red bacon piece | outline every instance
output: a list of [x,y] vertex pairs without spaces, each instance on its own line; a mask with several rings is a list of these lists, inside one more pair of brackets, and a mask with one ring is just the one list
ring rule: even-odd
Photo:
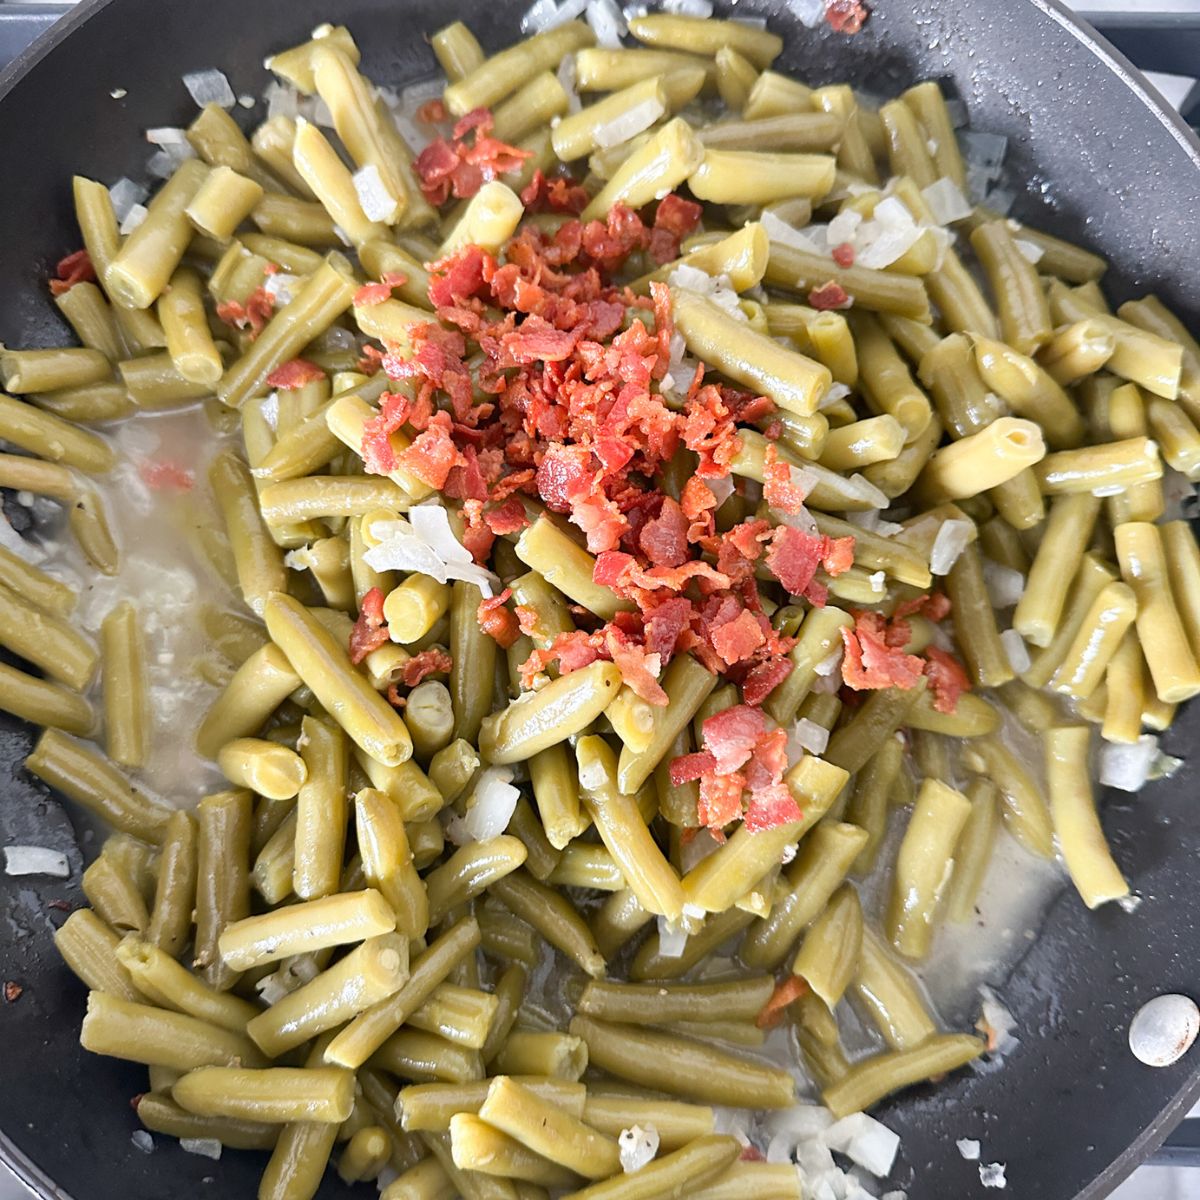
[[402,682],[410,688],[415,687],[428,676],[436,674],[448,674],[452,669],[453,661],[450,655],[442,648],[431,648],[414,655],[402,668]]
[[482,599],[477,608],[477,620],[482,630],[503,648],[507,649],[515,642],[520,633],[516,615],[505,606],[512,593],[511,588],[506,588],[496,596]]
[[656,566],[677,567],[687,560],[689,553],[687,538],[688,522],[681,506],[669,497],[665,497],[659,515],[644,524],[638,536],[638,545],[644,555]]
[[521,202],[528,211],[534,212],[546,209],[577,214],[581,213],[590,199],[586,189],[569,178],[557,176],[547,178],[539,167],[535,172],[531,181],[520,194]]
[[717,773],[724,774],[737,770],[750,759],[756,743],[766,730],[766,720],[762,710],[742,704],[733,706],[705,720],[702,725],[703,745],[715,756]]
[[451,435],[451,421],[448,413],[440,412],[434,414],[427,427],[398,457],[399,463],[431,487],[439,489],[444,488],[450,472],[454,467],[463,465],[464,460]]
[[744,678],[741,685],[743,700],[750,705],[761,705],[771,693],[792,671],[794,665],[788,657],[772,657],[754,665]]
[[745,828],[752,833],[801,820],[802,813],[786,784],[778,783],[768,788],[752,793],[744,819]]
[[690,235],[698,225],[703,212],[702,206],[696,202],[690,201],[673,192],[660,200],[655,213],[654,228],[667,230],[680,240]]
[[139,467],[139,474],[145,484],[153,490],[168,490],[189,491],[194,485],[194,473],[176,462],[169,460],[144,461]]
[[443,101],[437,97],[424,103],[417,109],[416,116],[417,120],[427,124],[435,124],[445,121],[448,115]]
[[268,375],[265,382],[267,386],[279,390],[296,390],[309,384],[320,381],[326,377],[325,371],[318,365],[302,358],[295,358],[283,364]]
[[789,974],[777,984],[773,992],[756,1018],[756,1025],[761,1029],[770,1029],[780,1024],[786,1015],[787,1009],[796,1001],[808,993],[809,989],[807,982],[801,977]]
[[95,281],[97,277],[92,263],[86,249],[81,249],[64,257],[56,263],[55,276],[49,282],[49,288],[53,296],[62,295],[77,283]]
[[860,32],[871,11],[859,0],[826,0],[826,11],[825,18],[830,27],[836,32],[851,35]]
[[852,266],[855,260],[856,253],[854,246],[850,243],[845,242],[837,245],[832,248],[831,253],[832,258],[839,266],[846,267]]
[[401,393],[386,392],[381,395],[379,412],[365,423],[360,451],[367,473],[386,474],[398,468],[398,461],[389,439],[391,434],[399,429],[408,419],[411,409],[411,401]]
[[679,787],[688,782],[699,779],[707,773],[715,773],[716,761],[711,752],[704,750],[678,756],[671,761],[669,769],[672,786]]
[[924,652],[927,659],[925,671],[933,697],[933,705],[937,711],[949,714],[954,712],[960,695],[970,690],[970,680],[962,664],[952,655],[934,646],[928,646]]
[[357,665],[363,661],[368,654],[388,643],[389,635],[383,611],[384,596],[379,587],[371,588],[363,597],[358,616],[349,638],[349,655],[351,662]]
[[710,638],[713,648],[726,664],[731,665],[749,659],[766,640],[758,620],[749,610],[743,609],[734,619],[719,626],[712,631]]
[[894,644],[898,639],[879,613],[866,612],[857,614],[855,628],[841,630],[845,653],[842,668],[844,682],[851,688],[857,690],[879,689],[893,686],[908,690],[917,685],[924,674],[925,662],[917,656],[906,654],[900,646]]
[[524,507],[517,497],[511,497],[492,509],[485,511],[484,520],[491,532],[499,536],[518,532],[530,523]]
[[793,481],[791,464],[778,460],[776,448],[772,445],[767,445],[764,457],[764,471],[763,494],[769,506],[777,511],[794,515],[802,512],[808,493],[807,489]]
[[736,772],[725,774],[705,774],[700,777],[697,811],[700,824],[713,829],[720,829],[742,816],[741,798],[744,785],[744,778]]
[[849,296],[840,285],[830,280],[811,290],[808,296],[809,304],[815,309],[821,311],[843,309],[850,307],[851,301]]

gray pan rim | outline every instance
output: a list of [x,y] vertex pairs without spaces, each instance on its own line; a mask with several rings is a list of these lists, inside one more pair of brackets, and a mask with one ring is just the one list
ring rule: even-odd
[[[1031,6],[1049,17],[1119,79],[1154,116],[1162,128],[1185,151],[1195,168],[1200,172],[1200,140],[1143,74],[1115,47],[1057,0],[1026,0]],[[1155,1117],[1093,1181],[1076,1194],[1075,1200],[1100,1200],[1131,1174],[1200,1100],[1200,1065]],[[81,29],[94,14],[121,0],[83,0],[0,71],[0,101],[57,46]],[[28,1188],[44,1200],[74,1200],[28,1158],[4,1131],[0,1131],[0,1161]]]

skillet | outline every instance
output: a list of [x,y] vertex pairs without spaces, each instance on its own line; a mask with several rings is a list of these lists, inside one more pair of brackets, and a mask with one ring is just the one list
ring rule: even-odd
[[[903,1138],[895,1178],[917,1200],[984,1196],[975,1165],[959,1158],[955,1138],[981,1138],[985,1160],[1007,1163],[1008,1195],[1018,1200],[1091,1200],[1105,1195],[1153,1149],[1200,1095],[1200,1058],[1156,1072],[1135,1062],[1124,1041],[1129,1019],[1143,1002],[1166,990],[1200,995],[1200,890],[1192,884],[1200,837],[1194,810],[1197,768],[1189,761],[1172,779],[1108,798],[1103,818],[1115,855],[1143,902],[1133,915],[1114,906],[1090,915],[1069,887],[1057,895],[1009,976],[991,979],[1016,1018],[1019,1043],[998,1072],[960,1074],[937,1088],[918,1088],[882,1106],[878,1115]],[[802,27],[785,0],[740,0],[736,14],[766,16],[787,41],[781,68],[813,84],[847,79],[872,92],[892,94],[916,80],[936,77],[967,102],[973,127],[1009,136],[1011,180],[1030,182],[1014,213],[1105,253],[1113,263],[1105,286],[1116,300],[1153,289],[1195,327],[1200,323],[1200,282],[1193,229],[1200,206],[1200,145],[1124,58],[1050,0],[877,0],[865,31],[852,39]],[[363,68],[372,79],[395,86],[426,77],[435,63],[422,35],[462,16],[491,51],[515,39],[524,0],[312,0],[89,0],[0,75],[0,229],[0,340],[22,346],[62,344],[67,334],[49,303],[44,282],[52,262],[79,244],[70,206],[70,176],[76,171],[107,182],[143,173],[145,126],[188,123],[195,110],[179,79],[183,72],[216,66],[227,72],[237,92],[262,92],[264,54],[302,40],[317,22],[333,19],[350,26],[364,52]],[[19,767],[31,743],[30,729],[0,714],[0,844],[33,843],[67,850],[73,870],[69,881],[0,879],[0,978],[24,986],[19,1002],[0,1005],[0,1153],[39,1195],[67,1200],[158,1200],[165,1196],[253,1197],[261,1156],[227,1151],[218,1163],[183,1153],[166,1137],[146,1156],[129,1142],[137,1121],[125,1101],[146,1086],[143,1069],[82,1053],[77,1040],[84,990],[58,961],[49,937],[65,915],[50,902],[82,903],[78,877],[100,835]],[[1200,705],[1182,712],[1163,745],[1186,760],[1200,745]],[[329,1199],[367,1192],[345,1188],[330,1174],[320,1195]]]

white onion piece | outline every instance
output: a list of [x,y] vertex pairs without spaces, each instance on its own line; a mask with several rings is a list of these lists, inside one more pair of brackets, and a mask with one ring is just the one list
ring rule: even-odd
[[789,735],[789,746],[793,737],[801,748],[811,754],[819,756],[823,754],[828,744],[830,734],[828,729],[808,718],[801,718],[795,722]]
[[970,216],[972,212],[972,207],[962,191],[954,181],[946,177],[942,177],[930,185],[922,189],[922,195],[933,214],[934,220],[940,225],[947,225]]
[[719,478],[709,479],[705,481],[716,499],[718,508],[733,494],[735,487],[732,475],[727,475]]
[[818,403],[818,411],[827,408],[847,397],[852,393],[848,385],[838,382],[832,382]]
[[514,773],[510,766],[490,766],[483,771],[474,790],[473,802],[462,817],[454,816],[446,823],[446,835],[456,846],[476,841],[485,841],[499,836],[508,827],[521,791],[512,785]]
[[202,108],[212,102],[225,109],[232,108],[236,103],[236,96],[226,76],[220,71],[213,68],[184,74],[181,80],[197,105]]
[[968,123],[968,111],[965,102],[960,99],[952,98],[945,101],[948,115],[953,128],[960,129]]
[[295,87],[290,84],[275,80],[268,84],[264,91],[264,98],[266,105],[266,115],[268,120],[281,116],[293,119],[299,115],[300,94]]
[[657,1153],[660,1141],[659,1134],[653,1125],[644,1128],[635,1124],[627,1129],[622,1129],[618,1136],[619,1154],[622,1170],[626,1173],[632,1173],[651,1163]]
[[852,486],[848,489],[856,499],[860,499],[878,509],[885,509],[890,506],[891,501],[879,488],[868,480],[861,473],[854,473],[845,482]]
[[663,0],[662,11],[698,18],[707,18],[712,16],[714,7],[710,0]]
[[797,229],[769,211],[764,211],[758,220],[771,241],[812,253],[824,253],[824,246],[818,245],[808,233]]
[[1008,148],[1008,138],[1002,135],[971,129],[963,129],[957,135],[962,155],[967,163],[977,166],[991,173],[993,178],[999,174]]
[[863,214],[854,209],[845,209],[837,214],[828,224],[825,233],[826,241],[830,247],[844,243],[855,244],[858,234],[864,223]]
[[377,571],[396,570],[429,574],[440,582],[458,579],[477,584],[485,597],[490,597],[499,581],[495,575],[474,563],[471,554],[456,538],[450,526],[447,512],[439,503],[419,505],[409,510],[408,519],[373,523],[372,531],[381,541],[363,556]]
[[[621,40],[628,28],[623,15],[614,0],[589,0],[586,11],[587,22],[595,34],[599,46],[606,48],[620,48]],[[573,61],[573,56],[568,55],[564,61]]]
[[278,306],[282,306],[290,302],[293,297],[296,286],[302,282],[300,277],[284,272],[277,272],[266,277],[263,284],[264,290],[276,300]]
[[990,1042],[994,1048],[988,1052],[995,1056],[1002,1055],[1018,1041],[1013,1031],[1017,1026],[1015,1017],[999,999],[988,985],[980,985],[979,990],[981,1001],[981,1025],[990,1031]]
[[1100,754],[1100,784],[1128,792],[1138,792],[1150,777],[1152,767],[1158,752],[1158,738],[1151,734],[1144,734],[1132,746],[1116,743],[1103,743]]
[[873,573],[868,577],[871,587],[874,592],[882,594],[886,589],[886,572],[880,570]]
[[665,958],[679,958],[682,954],[688,939],[688,932],[682,921],[671,921],[660,915],[657,919],[657,926],[659,938],[659,955]]
[[979,1161],[981,1153],[981,1143],[977,1140],[964,1138],[956,1141],[957,1148],[962,1158],[967,1161]]
[[180,1138],[179,1143],[180,1147],[186,1152],[217,1160],[221,1159],[222,1149],[222,1144],[217,1138]]
[[981,1185],[986,1188],[1002,1189],[1006,1187],[1005,1170],[1007,1166],[1003,1163],[996,1162],[989,1164],[980,1164],[978,1169]]
[[1029,669],[1031,662],[1030,653],[1021,634],[1016,629],[1008,629],[1000,633],[999,637],[1013,671],[1020,675]]
[[1024,593],[1026,578],[1023,573],[985,558],[983,562],[984,581],[993,607],[999,609],[1011,607],[1018,603]]
[[136,183],[127,177],[123,176],[109,188],[110,199],[117,222],[123,222],[132,207],[145,201],[149,194],[148,189],[144,185]]
[[359,204],[368,220],[389,223],[394,219],[398,203],[397,198],[390,193],[384,183],[375,164],[371,162],[354,173],[352,177]]
[[1018,237],[1014,239],[1015,244],[1022,255],[1028,262],[1035,265],[1040,261],[1044,254],[1042,247],[1032,241]]
[[664,109],[663,103],[654,96],[627,109],[612,120],[596,128],[594,132],[594,139],[600,148],[607,149],[624,143],[650,127],[663,115]]
[[70,873],[67,856],[64,852],[45,847],[26,845],[11,845],[4,848],[6,874],[10,876],[45,875],[57,878],[67,878]]
[[154,127],[146,129],[144,136],[148,143],[162,147],[187,144],[188,140],[184,129],[179,127]]
[[[556,77],[568,98],[568,113],[574,113],[580,111],[582,104],[577,88],[577,78],[574,55],[568,54],[563,59],[556,72]],[[594,5],[612,4],[614,0],[592,0],[589,4],[589,24],[591,20],[591,11]],[[597,32],[597,41],[601,46],[605,44]],[[620,13],[617,9],[617,17],[620,21]],[[618,36],[616,46],[621,44]]]
[[974,523],[968,520],[952,519],[942,522],[931,548],[930,561],[930,570],[932,574],[942,576],[948,574],[970,541],[975,528]]
[[155,1148],[154,1142],[150,1133],[143,1129],[139,1129],[132,1132],[130,1141],[140,1151],[147,1154],[152,1153]]
[[824,1132],[824,1141],[832,1149],[847,1156],[859,1166],[878,1177],[886,1176],[890,1171],[899,1145],[899,1136],[880,1122],[862,1112],[848,1116],[838,1121]]

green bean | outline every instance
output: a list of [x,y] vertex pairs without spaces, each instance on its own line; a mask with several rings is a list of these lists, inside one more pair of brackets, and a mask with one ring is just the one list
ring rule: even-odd
[[453,83],[467,75],[486,59],[483,51],[470,29],[462,21],[455,21],[431,36],[430,42],[438,61],[449,80]]
[[654,1025],[681,1021],[696,1022],[755,1020],[773,991],[774,981],[765,974],[730,981],[666,986],[655,984],[627,984],[590,981],[585,987],[576,1005],[577,1011],[596,1018],[638,1025]]
[[213,1066],[227,1067],[242,1063],[256,1065],[264,1061],[251,1041],[242,1033],[236,1033],[191,1016],[121,999],[116,996],[93,991],[89,993],[87,1009],[80,1032],[80,1043],[91,1052],[130,1061],[188,1071]]
[[296,806],[297,819],[292,886],[297,896],[304,901],[330,895],[337,891],[343,858],[348,814],[346,799],[347,752],[345,735],[336,725],[305,716],[301,728],[300,751],[306,770],[306,778],[299,791]]
[[[569,1194],[566,1200],[677,1200],[683,1197],[709,1196],[713,1185],[719,1187],[737,1165],[734,1161],[740,1151],[740,1144],[735,1138],[713,1134],[699,1137],[671,1153],[655,1160],[633,1173],[620,1175]],[[767,1192],[758,1190],[759,1179],[756,1175],[753,1192],[738,1193],[770,1200]],[[798,1186],[782,1194],[790,1196],[799,1195]]]
[[408,1024],[414,1027],[439,1036],[452,1043],[474,1050],[483,1050],[500,1004],[499,997],[471,988],[460,987],[450,983],[441,984],[425,1003],[409,1017]]
[[469,842],[460,848],[441,865],[426,876],[425,881],[429,901],[430,923],[435,925],[452,909],[481,894],[498,880],[516,870],[526,861],[527,853],[524,844],[513,836],[501,835],[487,840]]
[[242,357],[231,366],[217,386],[218,396],[230,407],[239,407],[247,399],[263,391],[267,375],[281,363],[295,356],[312,340],[327,329],[351,304],[357,284],[327,259],[289,302],[274,315],[267,326]]
[[47,729],[42,734],[26,761],[26,768],[50,786],[102,818],[113,828],[156,845],[161,844],[166,835],[171,812],[156,801],[139,793],[110,762],[55,729]]
[[895,1050],[907,1050],[920,1045],[935,1033],[935,1026],[912,978],[903,966],[892,959],[885,945],[867,926],[862,930],[860,962],[852,985],[854,994],[890,1047]]
[[239,585],[244,599],[257,616],[262,617],[269,594],[286,590],[287,573],[279,547],[273,542],[256,500],[254,482],[247,467],[230,452],[217,456],[209,470],[210,487],[220,506],[237,568]]
[[250,146],[231,114],[213,102],[203,106],[200,113],[187,129],[187,139],[192,148],[203,161],[217,167],[224,166],[254,177],[265,187],[278,191],[279,183],[255,162]]
[[595,41],[589,28],[580,22],[572,21],[518,43],[485,60],[460,79],[452,83],[444,92],[444,102],[450,114],[460,117],[478,107],[491,107],[512,93],[525,81],[545,70],[555,70],[564,56]]
[[189,813],[175,812],[168,820],[162,846],[154,899],[146,932],[146,940],[174,957],[178,957],[187,943],[192,925],[192,913],[195,902],[197,873],[197,826],[194,818]]
[[451,1117],[450,1132],[455,1163],[462,1168],[505,1178],[524,1180],[550,1187],[572,1186],[579,1179],[575,1173],[534,1152],[518,1141],[473,1114],[461,1113]]
[[[404,1130],[431,1132],[445,1132],[454,1113],[464,1112],[477,1113],[486,1097],[491,1081],[482,1080],[456,1084],[435,1083],[409,1086],[402,1089],[396,1105]],[[524,1077],[519,1080],[525,1088],[551,1103],[559,1109],[577,1118],[583,1114],[586,1094],[584,1085],[565,1079]]]
[[140,411],[154,411],[183,406],[212,394],[212,387],[204,383],[196,383],[185,378],[176,368],[169,354],[164,352],[117,363],[118,370],[129,396]]
[[929,299],[937,306],[943,321],[950,331],[995,338],[999,333],[997,321],[975,280],[952,248],[947,248],[939,265],[924,277]]
[[[263,235],[295,242],[307,247],[335,247],[343,244],[337,233],[335,221],[323,204],[268,191],[251,212],[251,220]],[[299,125],[293,124],[288,131],[288,144],[291,154],[292,168],[300,182],[306,195],[316,195],[307,177],[295,164],[294,154]]]
[[457,1193],[457,1189],[435,1156],[430,1156],[404,1172],[384,1188],[381,1193],[385,1200],[453,1200]]
[[245,1030],[268,1056],[275,1058],[306,1041],[351,1019],[364,1010],[394,995],[408,979],[408,939],[399,933],[386,933],[369,938],[330,968],[274,1003],[268,1010],[255,1015]]
[[96,723],[95,715],[89,703],[75,692],[25,673],[5,664],[0,664],[0,709],[36,725],[53,727],[68,733],[86,736],[94,731]]
[[402,719],[351,664],[347,653],[304,606],[289,596],[275,591],[267,600],[264,613],[271,638],[286,654],[292,666],[321,703],[362,750],[386,766],[399,766],[411,756],[412,743]]
[[863,920],[857,892],[849,884],[843,884],[832,896],[824,912],[815,920],[805,936],[792,965],[792,973],[804,979],[815,994],[831,1008],[840,1000],[858,968],[862,940]]
[[386,766],[357,747],[354,751],[354,760],[366,775],[372,786],[387,794],[398,807],[401,815],[407,821],[421,821],[434,817],[444,806],[442,795],[413,759],[409,759],[394,767]]
[[1133,591],[1126,584],[1114,582],[1105,586],[1094,600],[1052,680],[1054,690],[1085,701],[1103,682],[1106,669],[1137,613],[1137,602]]
[[618,612],[629,608],[628,602],[622,601],[608,587],[592,583],[594,559],[547,517],[541,515],[520,536],[516,544],[516,555],[551,585],[570,598],[605,619],[610,619]]
[[[520,840],[525,847],[527,855],[525,865],[533,876],[542,881],[550,879],[560,863],[561,854],[549,843],[538,816],[529,801],[522,796],[516,803],[508,828],[509,832]],[[610,874],[616,870],[610,859],[608,865]]]
[[711,203],[761,205],[796,196],[818,200],[830,190],[834,183],[835,163],[830,155],[798,153],[781,153],[774,150],[720,149],[709,146],[705,150],[702,161],[689,177],[689,188],[698,198]]
[[44,671],[48,675],[77,691],[85,689],[95,673],[99,657],[96,649],[64,619],[43,611],[5,586],[0,585],[0,644]]
[[479,943],[479,925],[472,917],[465,917],[445,932],[412,962],[408,981],[396,994],[361,1013],[337,1034],[325,1052],[325,1061],[358,1069],[432,993],[466,955],[472,954]]
[[210,392],[222,376],[224,368],[221,356],[209,328],[199,276],[189,268],[178,268],[171,277],[170,284],[157,300],[157,313],[166,337],[168,354],[175,369],[186,380]]
[[229,241],[238,227],[249,215],[264,194],[264,188],[253,179],[237,172],[230,165],[218,165],[209,174],[197,190],[185,210],[185,215],[197,231],[222,243]]
[[465,739],[457,739],[432,757],[429,766],[429,777],[435,785],[446,803],[454,801],[466,788],[475,775],[479,767],[479,758],[474,748]]
[[216,1116],[280,1123],[300,1121],[339,1124],[348,1118],[353,1107],[354,1076],[351,1072],[335,1067],[243,1069],[231,1067],[209,1066],[190,1071],[173,1087],[173,1098],[184,1108],[199,1115]]
[[202,969],[208,982],[220,991],[228,990],[237,980],[237,972],[222,962],[218,948],[219,937],[227,926],[246,917],[249,911],[249,861],[252,826],[252,803],[249,793],[232,791],[205,796],[197,807],[198,824],[194,959],[193,965]]
[[605,964],[588,927],[567,899],[520,869],[495,880],[491,885],[492,892],[518,917],[530,924],[549,943],[577,964],[590,976],[599,977],[604,974]]
[[256,733],[280,704],[301,685],[300,677],[294,672],[282,651],[271,642],[249,656],[235,673],[223,692],[212,705],[201,724],[196,737],[197,748],[205,757],[214,758],[221,747],[237,737]]
[[228,743],[218,754],[218,763],[227,780],[236,787],[245,787],[268,799],[275,800],[290,800],[296,796],[307,778],[307,767],[299,755],[287,747],[263,739],[241,738]]
[[1119,317],[1128,324],[1179,345],[1182,350],[1181,372],[1178,384],[1178,398],[1194,422],[1200,414],[1200,347],[1181,321],[1153,294],[1122,304],[1118,310]]
[[[538,691],[524,695],[504,709],[483,719],[479,737],[480,751],[487,760],[498,764],[520,762],[581,731],[597,717],[616,694],[621,672],[612,664],[600,661],[552,681]],[[490,693],[481,707],[485,710],[491,703]]]
[[[453,737],[479,743],[483,751],[486,734],[481,734],[481,727],[492,707],[491,681],[495,673],[496,643],[480,626],[477,613],[483,595],[477,586],[460,580],[454,582],[450,610],[450,652],[453,663],[450,676],[450,694],[454,717]],[[504,762],[517,760],[493,758],[492,761]]]
[[657,931],[653,932],[636,954],[630,968],[630,978],[635,980],[679,978],[717,948],[749,925],[755,914],[730,907],[725,911],[708,915],[699,931],[689,936],[680,955],[663,955],[660,951],[660,939]]
[[1026,769],[1009,748],[992,736],[974,740],[971,749],[983,764],[983,772],[999,787],[1002,797],[1002,814],[1008,830],[1028,850],[1043,857],[1050,857],[1053,851],[1051,822],[1040,789]]
[[142,934],[148,923],[148,914],[144,900],[131,876],[116,863],[111,855],[101,853],[84,872],[81,882],[85,897],[106,923],[120,933],[136,932]]
[[829,282],[837,284],[853,299],[855,307],[879,312],[894,313],[924,323],[930,320],[929,298],[920,279],[858,266],[840,267],[826,257],[772,241],[765,277],[768,284],[805,295]]
[[139,1002],[145,998],[134,986],[125,967],[116,959],[115,950],[121,938],[90,909],[83,908],[73,911],[53,935],[55,946],[68,968],[94,993],[102,993],[128,1003]]
[[617,862],[603,845],[574,841],[565,848],[551,872],[544,878],[554,886],[563,887],[579,887],[610,892],[622,891],[626,885],[624,876]]
[[863,1110],[892,1092],[935,1076],[939,1076],[966,1064],[983,1052],[983,1043],[979,1038],[960,1034],[933,1036],[918,1047],[875,1055],[855,1063],[844,1078],[822,1092],[822,1098],[826,1107],[838,1118]]
[[187,249],[193,231],[184,211],[208,175],[209,168],[198,160],[185,160],[150,201],[146,217],[124,242],[104,272],[103,282],[108,293],[120,305],[129,309],[147,309],[163,291]]
[[813,414],[832,381],[829,370],[807,358],[778,345],[768,337],[754,332],[709,301],[695,294],[675,289],[672,293],[672,305],[677,327],[684,337],[690,351],[733,379],[767,395],[783,408],[803,416]]
[[856,776],[854,789],[847,805],[845,816],[847,821],[866,831],[867,839],[851,867],[853,874],[866,874],[872,869],[886,829],[890,793],[902,766],[905,748],[897,735],[887,739]]
[[916,686],[907,690],[894,688],[873,691],[861,707],[857,709],[850,721],[834,732],[825,751],[825,760],[851,774],[860,770],[885,741],[904,723],[923,688],[922,680]]
[[576,747],[580,782],[584,803],[603,841],[643,908],[650,912],[663,915],[669,920],[678,920],[683,907],[683,892],[677,876],[657,847],[638,811],[636,801],[618,788],[616,755],[602,738],[591,736],[580,739]]
[[651,46],[683,51],[693,54],[710,56],[723,47],[733,48],[760,69],[765,69],[782,52],[783,42],[779,36],[761,29],[727,20],[704,19],[668,14],[654,14],[634,18],[630,24],[630,34],[639,41]]
[[389,479],[369,476],[354,475],[350,476],[314,476],[285,480],[263,488],[260,498],[260,506],[263,517],[269,525],[291,521],[361,516],[382,508],[397,511],[410,503],[410,496]]
[[627,1081],[702,1103],[719,1103],[761,1108],[789,1107],[794,1101],[794,1084],[787,1072],[747,1060],[711,1046],[636,1026],[612,1024],[577,1015],[571,1022],[570,1031],[586,1040],[591,1064]]
[[645,143],[630,153],[584,210],[583,220],[602,219],[614,204],[620,203],[637,208],[678,187],[696,171],[704,157],[704,149],[690,126],[681,118],[675,118],[653,133]]
[[483,1064],[477,1051],[453,1044],[442,1037],[407,1026],[393,1034],[369,1060],[373,1065],[400,1077],[418,1081],[460,1083],[481,1079],[484,1074]]
[[0,546],[0,584],[36,608],[44,610],[56,617],[67,618],[74,610],[78,600],[77,594],[71,586],[27,562],[12,550]]
[[105,473],[115,464],[115,455],[110,446],[98,436],[79,428],[72,423],[8,396],[0,395],[0,432],[6,441],[41,458],[90,473]]
[[355,1132],[350,1138],[339,1157],[337,1171],[342,1181],[348,1184],[363,1181],[374,1180],[388,1163],[391,1153],[391,1143],[387,1130],[377,1125],[369,1125]]
[[152,1091],[137,1097],[134,1107],[139,1120],[146,1129],[177,1138],[215,1138],[224,1146],[235,1149],[272,1150],[279,1132],[278,1127],[266,1123],[197,1116],[183,1109],[167,1096]]
[[1158,527],[1145,523],[1130,522],[1115,527],[1114,538],[1123,578],[1132,589],[1137,601],[1137,632],[1159,699],[1167,703],[1178,702],[1200,691],[1200,669],[1190,647],[1176,601],[1172,595],[1162,537]]
[[987,276],[997,305],[1003,339],[1020,354],[1031,355],[1052,338],[1052,328],[1049,307],[1034,265],[1025,257],[1004,220],[980,224],[970,234],[971,245]]
[[384,792],[368,788],[358,792],[355,797],[356,832],[365,880],[380,892],[394,913],[396,928],[410,938],[424,936],[430,922],[426,891],[417,873],[399,807]]
[[981,378],[969,339],[963,334],[952,334],[932,345],[919,359],[919,375],[922,382],[931,392],[943,423],[954,437],[964,437],[978,432],[1004,413],[1003,407]]
[[496,1074],[561,1078],[578,1081],[588,1066],[587,1047],[580,1038],[563,1033],[516,1030],[510,1034],[491,1062],[490,1069]]

